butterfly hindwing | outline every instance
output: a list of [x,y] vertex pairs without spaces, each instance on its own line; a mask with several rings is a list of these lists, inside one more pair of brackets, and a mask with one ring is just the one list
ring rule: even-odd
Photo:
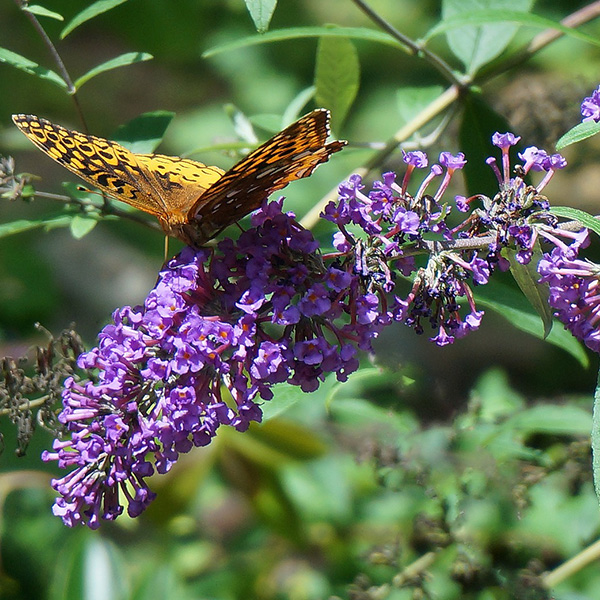
[[319,164],[327,161],[331,154],[342,149],[346,141],[335,141],[327,144],[326,140],[329,134],[329,112],[324,109],[317,109],[306,115],[277,134],[249,154],[229,170],[204,193],[191,208],[188,217],[189,222],[197,228],[204,241],[259,207],[265,198],[295,180],[309,176]]

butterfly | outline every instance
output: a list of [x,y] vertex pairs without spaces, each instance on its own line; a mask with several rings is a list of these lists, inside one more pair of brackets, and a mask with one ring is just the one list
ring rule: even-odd
[[300,118],[257,148],[227,171],[192,160],[158,154],[144,154],[134,153],[115,142],[67,129],[42,118],[31,115],[17,114],[12,117],[15,124],[35,145],[50,157],[89,183],[117,199],[156,217],[166,234],[178,238],[188,245],[200,246],[226,228],[259,207],[265,198],[295,180],[310,176],[319,164],[327,161],[332,154],[341,150],[348,142],[341,140],[326,143],[329,132],[329,110],[317,109]]

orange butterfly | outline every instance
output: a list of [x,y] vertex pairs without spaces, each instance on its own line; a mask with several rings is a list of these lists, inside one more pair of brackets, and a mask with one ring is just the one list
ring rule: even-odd
[[329,132],[329,111],[318,108],[292,124],[253,151],[227,171],[192,160],[156,154],[137,154],[114,142],[67,129],[32,115],[13,115],[13,121],[34,144],[53,159],[86,181],[117,199],[157,217],[165,233],[178,238],[187,244],[200,245],[260,206],[265,198],[275,191],[284,188],[289,182],[309,176],[319,164],[327,161],[330,155],[342,149],[346,141],[326,142]]

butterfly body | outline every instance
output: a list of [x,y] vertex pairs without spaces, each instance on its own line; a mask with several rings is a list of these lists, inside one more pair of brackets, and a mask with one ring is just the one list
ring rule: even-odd
[[337,140],[327,144],[329,112],[319,108],[306,115],[260,146],[227,171],[192,160],[157,154],[137,154],[112,141],[70,130],[33,115],[13,115],[13,121],[32,142],[50,157],[83,179],[115,198],[156,217],[166,234],[174,236],[191,245],[199,246],[227,227],[259,207],[267,196],[284,187],[291,181],[309,176],[320,163],[327,161],[331,154],[342,149],[346,142]]

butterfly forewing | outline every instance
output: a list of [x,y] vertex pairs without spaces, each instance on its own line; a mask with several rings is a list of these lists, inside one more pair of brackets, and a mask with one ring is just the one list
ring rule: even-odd
[[342,149],[346,141],[335,141],[327,144],[326,140],[329,134],[329,111],[320,108],[308,114],[289,126],[253,151],[229,170],[200,197],[190,210],[188,221],[198,230],[200,243],[205,241],[259,207],[265,198],[295,180],[309,176],[319,164],[327,161],[332,154]]
[[172,225],[186,221],[190,205],[225,172],[216,167],[210,167],[192,160],[161,155],[137,154],[114,142],[67,129],[32,115],[14,115],[13,120],[18,127],[33,143],[50,157],[89,183],[104,191],[113,197],[159,218],[166,231],[170,231]]

